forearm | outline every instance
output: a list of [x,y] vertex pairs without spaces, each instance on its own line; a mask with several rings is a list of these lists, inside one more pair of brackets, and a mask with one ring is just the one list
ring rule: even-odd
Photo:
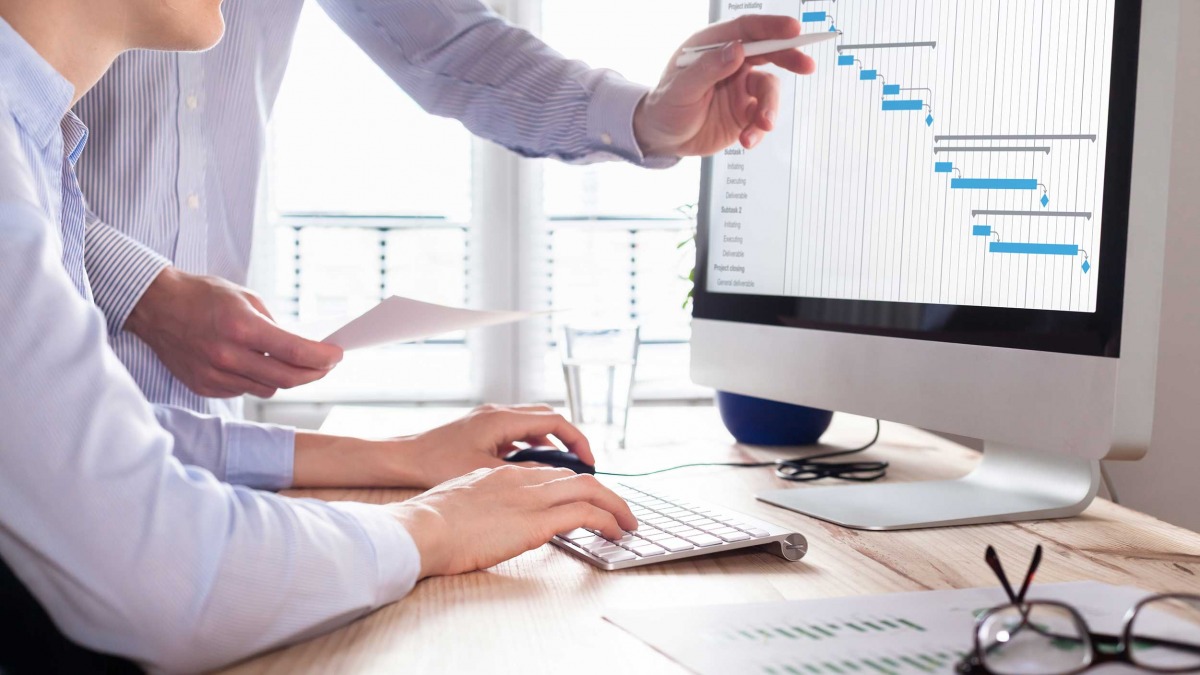
[[214,474],[218,479],[232,484],[267,490],[278,490],[293,486],[293,467],[295,455],[295,430],[289,427],[224,419],[176,407],[159,405],[154,410],[157,420],[174,438],[173,453],[183,464],[203,468]]
[[85,265],[96,303],[105,315],[109,335],[116,335],[124,329],[126,322],[146,291],[162,271],[170,265],[170,261],[133,239],[119,232],[89,213],[85,241]]
[[657,166],[673,165],[675,158],[646,159],[639,149],[633,131],[633,114],[647,90],[611,72],[563,57],[529,33],[505,22],[477,0],[320,0],[323,7],[393,80],[429,112],[458,119],[471,131],[527,156],[550,156],[574,163],[617,159]]
[[0,315],[6,316],[0,347],[0,424],[4,429],[4,452],[0,454],[0,554],[67,636],[86,647],[133,658],[153,669],[180,672],[207,670],[344,623],[406,594],[417,578],[421,559],[409,535],[386,509],[362,505],[330,505],[292,500],[221,483],[205,470],[184,466],[171,457],[173,439],[155,423],[153,411],[106,345],[101,317],[76,294],[50,241],[53,225],[31,209],[0,205]]
[[311,488],[342,487],[428,487],[428,482],[422,470],[420,453],[415,440],[406,438],[377,441],[300,431],[295,436],[294,487]]

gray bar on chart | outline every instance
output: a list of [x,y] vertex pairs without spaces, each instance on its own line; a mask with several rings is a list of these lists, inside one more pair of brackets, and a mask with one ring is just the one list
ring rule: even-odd
[[1093,212],[1044,211],[1022,211],[1000,210],[972,210],[972,217],[985,216],[1008,216],[1031,217],[1056,217],[1092,219]]
[[1020,153],[1031,152],[1041,152],[1047,154],[1051,153],[1051,148],[1047,146],[1025,147],[1002,146],[986,147],[962,146],[964,147],[945,146],[947,147],[934,147],[934,153],[937,154],[943,152],[994,152],[998,153],[1009,152],[1016,152]]
[[837,48],[838,51],[879,49],[904,48],[925,47],[936,48],[937,44],[935,41],[924,41],[922,42],[873,43],[840,45]]
[[991,140],[1011,141],[1062,140],[1088,140],[1094,142],[1098,139],[1095,134],[1032,134],[1030,135],[943,135],[935,136],[935,142],[950,141],[968,141]]

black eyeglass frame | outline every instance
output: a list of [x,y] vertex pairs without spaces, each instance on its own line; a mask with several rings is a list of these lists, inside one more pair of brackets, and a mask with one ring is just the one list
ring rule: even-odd
[[[1055,673],[1055,675],[1078,675],[1098,666],[1114,663],[1122,663],[1155,673],[1186,673],[1200,671],[1200,667],[1192,666],[1174,668],[1151,665],[1139,662],[1130,646],[1135,641],[1132,632],[1138,612],[1145,606],[1151,603],[1175,599],[1190,601],[1200,606],[1200,595],[1180,593],[1152,595],[1138,602],[1125,615],[1120,636],[1092,632],[1085,619],[1072,607],[1059,601],[1033,601],[996,607],[981,615],[977,621],[974,637],[974,649],[972,654],[959,665],[958,673],[990,675],[995,672],[987,667],[986,658],[987,647],[983,644],[985,627],[990,619],[999,614],[1016,608],[1024,620],[1038,607],[1052,607],[1067,612],[1082,630],[1079,636],[1050,635],[1055,639],[1083,642],[1084,635],[1090,648],[1090,654],[1086,662],[1076,669]],[[1197,646],[1183,644],[1157,638],[1139,637],[1136,641],[1196,651]],[[1100,645],[1115,645],[1114,649],[1106,650],[1100,649]]]
[[[1065,611],[1074,619],[1081,630],[1079,636],[1050,635],[1055,639],[1082,641],[1084,635],[1091,649],[1088,660],[1078,668],[1054,675],[1077,675],[1098,666],[1113,663],[1123,663],[1155,673],[1184,673],[1200,671],[1200,667],[1167,668],[1140,663],[1134,658],[1132,630],[1138,613],[1148,604],[1175,599],[1193,602],[1200,608],[1200,595],[1188,593],[1155,594],[1141,600],[1126,612],[1120,636],[1092,632],[1085,619],[1072,607],[1059,601],[1036,601],[1028,602],[1024,600],[1042,559],[1043,548],[1038,544],[1020,591],[1014,593],[993,546],[989,546],[984,558],[996,574],[1011,602],[991,609],[978,617],[975,628],[973,651],[958,664],[956,671],[964,675],[995,675],[986,665],[987,648],[983,644],[985,628],[989,620],[1000,613],[1016,609],[1022,617],[1022,626],[1031,625],[1027,619],[1035,606],[1054,607]],[[1200,651],[1196,645],[1188,645],[1158,638],[1143,638],[1139,642],[1151,642],[1180,649]],[[1115,645],[1114,650],[1100,650],[1099,645]]]

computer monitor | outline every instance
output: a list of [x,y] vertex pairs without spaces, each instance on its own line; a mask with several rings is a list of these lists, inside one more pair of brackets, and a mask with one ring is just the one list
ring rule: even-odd
[[1098,492],[1100,459],[1138,459],[1149,447],[1152,424],[1171,138],[1178,3],[1131,0],[973,0],[713,1],[714,21],[754,12],[797,15],[805,30],[841,31],[839,39],[810,48],[819,68],[810,76],[779,75],[784,93],[776,130],[751,151],[733,147],[704,162],[692,347],[692,379],[720,390],[874,417],[984,440],[986,450],[976,471],[957,481],[777,490],[758,495],[762,500],[847,526],[879,530],[1070,516],[1082,512]]

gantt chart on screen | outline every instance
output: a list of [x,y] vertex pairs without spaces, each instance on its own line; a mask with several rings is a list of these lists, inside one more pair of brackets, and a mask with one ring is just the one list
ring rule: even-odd
[[775,131],[753,149],[730,148],[712,159],[707,288],[710,292],[1094,312],[1097,300],[1111,68],[1114,0],[767,0],[724,2],[722,20],[753,13],[794,15],[806,31],[840,31],[838,39],[808,48],[818,70],[807,77],[778,73],[784,94]]

